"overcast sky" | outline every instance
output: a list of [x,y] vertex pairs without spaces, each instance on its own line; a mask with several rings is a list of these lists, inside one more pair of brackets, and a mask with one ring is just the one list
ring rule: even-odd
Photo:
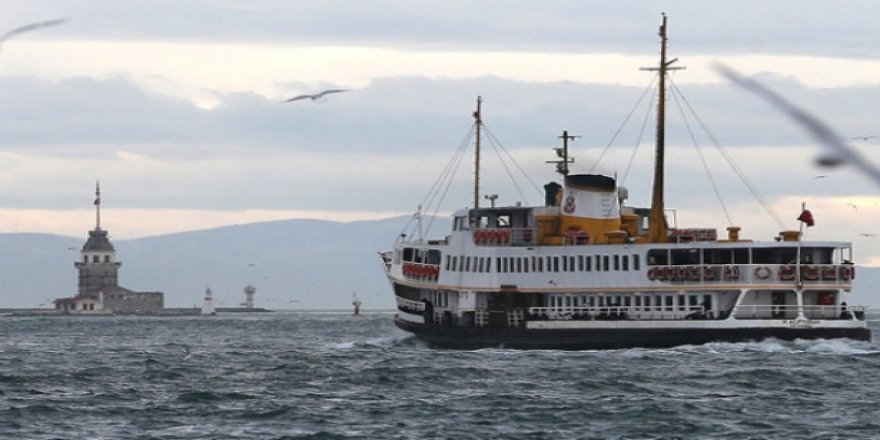
[[[413,212],[469,131],[477,95],[482,96],[485,125],[539,187],[556,176],[547,164],[563,128],[579,136],[573,147],[577,172],[591,168],[605,145],[613,145],[595,169],[625,177],[633,206],[649,203],[652,127],[642,128],[650,99],[637,106],[653,75],[638,68],[657,64],[660,12],[669,14],[669,56],[679,58],[673,80],[682,97],[669,102],[667,207],[674,208],[679,225],[724,228],[732,223],[743,227],[744,237],[767,241],[780,229],[726,164],[688,112],[691,107],[790,230],[804,201],[818,222],[807,237],[854,241],[859,263],[880,265],[880,236],[878,187],[850,168],[817,169],[812,162],[820,150],[803,131],[766,103],[726,82],[710,67],[718,61],[753,77],[830,123],[844,137],[880,135],[877,107],[880,103],[880,3],[869,1],[415,1],[131,1],[89,0],[40,2],[5,0],[0,17],[0,33],[33,22],[69,17],[67,24],[20,33],[1,44],[0,56],[0,232],[42,232],[82,237],[93,225],[94,180],[102,181],[104,226],[118,239],[257,221],[305,217],[338,220],[380,218]],[[521,195],[487,151],[483,192],[499,194],[499,203],[542,203],[541,195],[529,181],[520,180]],[[445,213],[471,203],[469,158],[446,199]],[[350,89],[317,101],[280,102],[290,97],[330,88]],[[851,141],[871,160],[878,161],[879,137]],[[702,152],[725,204],[719,204],[698,152]],[[696,148],[679,109],[684,108],[700,149]]]

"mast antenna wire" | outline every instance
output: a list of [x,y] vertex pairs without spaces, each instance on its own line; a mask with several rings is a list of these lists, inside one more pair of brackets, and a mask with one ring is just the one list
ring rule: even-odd
[[734,224],[722,197],[716,182],[709,168],[701,147],[696,137],[680,100],[684,99],[681,91],[671,79],[670,81],[672,96],[687,131],[697,151],[700,161],[712,187],[714,193],[728,222],[728,227]]
[[[424,233],[427,234],[430,230],[449,189],[460,166],[469,145],[474,135],[476,123],[473,123],[453,155],[448,162],[423,199],[419,207],[425,206],[429,210],[433,205],[434,209],[426,229]],[[402,233],[409,231],[411,227],[414,229],[414,220],[417,220],[417,216],[412,216],[403,229]],[[421,216],[421,211],[416,215]]]
[[[743,171],[736,163],[723,146],[719,143],[717,139],[693,108],[684,95],[681,95],[682,101],[686,106],[716,149],[734,171],[753,196],[781,229],[785,228],[784,223],[771,207],[765,202],[755,186],[751,182]],[[676,89],[677,87],[674,83],[672,88]]]
[[509,151],[509,150],[505,148],[492,131],[483,122],[483,128],[488,135],[487,138],[492,146],[498,158],[517,190],[524,203],[525,201],[526,204],[528,199],[513,175],[502,155],[502,152],[532,186],[536,193],[540,196],[542,193],[540,188],[515,159]]
[[627,181],[629,173],[634,162],[641,145],[642,141],[644,138],[645,131],[655,108],[655,99],[656,95],[651,94],[652,98],[647,107],[645,113],[638,136],[633,147],[633,151],[626,169],[621,180],[621,185],[625,185]]
[[636,110],[647,95],[653,91],[653,86],[659,76],[659,74],[653,76],[652,80],[645,89],[639,99],[631,109],[626,117],[602,151],[589,170],[589,174],[593,172],[607,152],[613,144]]

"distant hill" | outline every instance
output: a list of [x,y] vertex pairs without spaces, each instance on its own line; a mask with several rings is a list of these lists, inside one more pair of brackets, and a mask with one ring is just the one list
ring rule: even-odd
[[[120,285],[134,290],[166,292],[166,307],[200,306],[206,286],[210,286],[220,307],[236,306],[244,299],[243,288],[250,283],[257,288],[255,301],[258,306],[277,309],[313,309],[350,308],[352,292],[357,292],[366,309],[393,309],[393,295],[381,269],[377,252],[390,248],[395,238],[409,221],[409,216],[382,220],[345,223],[315,220],[290,220],[248,224],[129,240],[114,240],[120,262]],[[86,237],[78,238],[39,234],[0,234],[0,307],[49,307],[52,299],[76,294],[77,273],[73,266]],[[857,291],[850,303],[880,307],[880,296],[875,293],[880,285],[880,268],[857,268]],[[449,219],[437,219],[429,237],[441,237],[448,232]]]

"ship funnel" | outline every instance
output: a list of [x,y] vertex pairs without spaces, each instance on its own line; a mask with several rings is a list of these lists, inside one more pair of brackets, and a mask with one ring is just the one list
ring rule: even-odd
[[620,207],[616,182],[614,178],[607,176],[588,174],[566,176],[561,211],[561,229],[564,236],[575,237],[578,242],[584,242],[601,244],[606,243],[620,243],[626,234],[621,231]]

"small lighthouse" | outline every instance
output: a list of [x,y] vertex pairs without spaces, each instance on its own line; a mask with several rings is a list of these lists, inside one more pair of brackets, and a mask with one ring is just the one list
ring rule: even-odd
[[241,304],[243,307],[251,309],[254,308],[254,297],[256,290],[255,286],[249,285],[244,288],[245,298],[245,302]]
[[204,296],[204,301],[202,309],[202,314],[205,315],[216,315],[216,314],[213,302],[212,293],[211,289],[207,286]]

